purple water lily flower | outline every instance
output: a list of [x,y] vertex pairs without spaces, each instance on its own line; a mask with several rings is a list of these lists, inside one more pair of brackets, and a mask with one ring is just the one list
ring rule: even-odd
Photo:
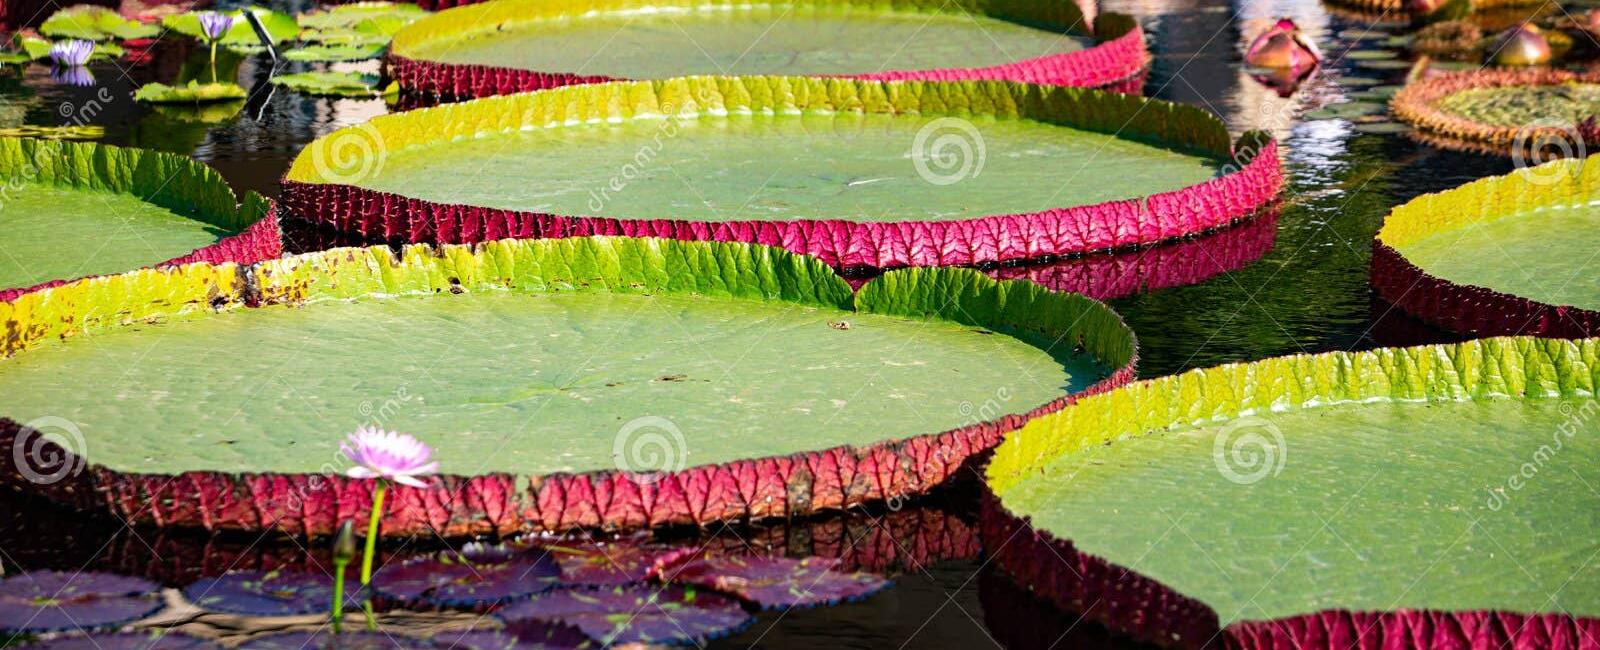
[[49,57],[55,65],[65,68],[82,67],[88,62],[94,50],[94,43],[87,40],[73,39],[55,42],[50,48]]
[[437,472],[438,462],[430,462],[432,450],[425,444],[410,435],[363,426],[349,436],[348,441],[341,445],[341,451],[356,465],[345,472],[348,477],[360,479],[376,478],[423,489],[428,484],[416,478]]
[[204,34],[208,41],[217,41],[225,35],[234,23],[235,19],[228,15],[213,11],[202,11],[197,13],[197,17],[201,25]]

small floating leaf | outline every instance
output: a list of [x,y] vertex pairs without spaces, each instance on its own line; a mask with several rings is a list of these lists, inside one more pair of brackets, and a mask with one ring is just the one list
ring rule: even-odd
[[106,573],[42,571],[19,574],[0,579],[0,632],[11,634],[79,630],[91,631],[113,627],[143,618],[160,609],[163,603],[156,594],[160,586],[143,579]]
[[453,553],[423,558],[385,567],[373,577],[372,588],[381,595],[408,603],[424,603],[447,607],[489,607],[548,591],[556,585],[559,569],[554,561],[543,553],[525,552],[506,557],[491,557],[481,560]]
[[386,631],[348,631],[335,634],[330,627],[324,626],[313,632],[290,632],[257,637],[238,646],[242,650],[442,650],[440,646],[429,640],[390,633]]
[[[326,611],[332,601],[333,582],[331,577],[316,573],[244,571],[227,573],[220,577],[204,578],[183,589],[184,596],[197,606],[210,611],[245,615],[268,616],[283,616],[316,613]],[[350,586],[347,581],[346,595],[347,609],[359,608],[360,604],[359,590]]]
[[871,574],[833,571],[836,560],[814,557],[804,559],[745,557],[706,557],[687,564],[670,578],[674,582],[691,584],[733,595],[766,609],[819,606],[863,599],[889,586],[890,581]]
[[244,88],[232,83],[200,83],[191,80],[187,85],[169,86],[159,83],[151,83],[140,87],[134,96],[136,101],[151,103],[186,103],[195,104],[225,102],[245,99],[248,95]]
[[284,59],[294,61],[325,62],[355,61],[376,58],[382,54],[385,46],[381,43],[376,44],[308,46],[288,51],[283,54]]
[[400,18],[409,21],[428,15],[427,11],[414,4],[405,4],[389,2],[357,2],[306,13],[298,17],[298,24],[305,29],[328,30],[343,28],[351,28],[368,19],[387,16]]
[[368,97],[380,94],[376,84],[380,81],[378,75],[352,72],[306,72],[281,75],[270,78],[272,83],[286,87],[297,92],[313,95],[348,97]]
[[221,646],[213,641],[178,632],[154,630],[125,631],[61,636],[45,641],[28,644],[29,650],[221,650]]
[[539,595],[501,610],[497,615],[507,623],[507,629],[517,633],[521,623],[531,620],[543,624],[554,623],[573,626],[603,644],[645,643],[678,645],[704,642],[731,634],[749,624],[753,619],[737,602],[721,596],[673,586],[660,587],[639,585],[600,590],[559,590]]
[[693,548],[669,547],[629,542],[608,544],[589,544],[567,547],[551,547],[550,551],[561,567],[561,581],[564,585],[610,587],[646,581],[661,574],[664,569],[690,559],[696,552]]

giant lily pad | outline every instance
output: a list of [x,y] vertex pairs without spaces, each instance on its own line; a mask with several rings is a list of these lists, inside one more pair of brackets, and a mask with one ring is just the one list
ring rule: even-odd
[[1178,237],[1232,223],[1272,198],[1282,182],[1274,143],[1258,133],[1247,134],[1234,149],[1220,120],[1196,108],[1099,91],[995,82],[939,83],[774,77],[696,78],[569,87],[389,115],[326,135],[303,150],[285,178],[284,201],[300,216],[387,240],[456,243],[515,236],[607,234],[746,241],[784,246],[846,268],[993,262],[1125,247]]
[[635,643],[670,645],[703,645],[706,641],[726,636],[748,625],[753,619],[737,602],[715,594],[672,586],[667,587],[639,585],[596,590],[561,590],[539,595],[501,610],[496,615],[507,623],[509,629],[516,631],[522,621],[534,621],[542,630],[542,624],[553,623],[574,627],[606,646]]
[[281,248],[275,219],[264,201],[247,197],[247,207],[239,207],[230,188],[216,171],[185,157],[164,153],[91,144],[0,138],[0,177],[13,179],[1,201],[8,215],[0,225],[0,301],[15,296],[19,289],[82,276],[122,272],[148,265],[196,260],[248,262],[279,255]]
[[1584,533],[1596,524],[1593,486],[1600,485],[1600,438],[1590,434],[1600,410],[1600,340],[1567,341],[1526,337],[1480,340],[1457,344],[1279,358],[1201,370],[1132,384],[1032,421],[998,447],[986,474],[991,491],[984,532],[997,564],[1058,603],[1148,640],[1177,647],[1197,647],[1209,638],[1228,648],[1469,647],[1576,648],[1600,631],[1600,539]]
[[1458,332],[1488,334],[1531,334],[1578,337],[1600,335],[1600,260],[1593,255],[1600,244],[1600,159],[1563,159],[1498,177],[1482,179],[1442,193],[1422,196],[1390,212],[1375,240],[1371,282],[1379,296],[1426,321]]
[[[1132,372],[1134,340],[1114,312],[1094,301],[1020,281],[1000,283],[967,269],[908,269],[889,273],[854,292],[821,261],[755,245],[624,238],[572,238],[555,240],[504,240],[471,247],[346,249],[263,262],[247,269],[194,265],[63,287],[0,305],[0,352],[15,356],[0,363],[0,413],[24,423],[44,415],[72,422],[87,443],[74,450],[90,468],[51,487],[30,482],[11,454],[0,458],[6,482],[155,524],[327,534],[370,502],[371,482],[331,476],[341,436],[373,415],[430,443],[445,473],[428,488],[396,487],[383,526],[385,534],[469,534],[606,525],[629,526],[785,516],[930,490],[1028,414],[1058,409],[1081,392],[1125,381]],[[980,416],[962,405],[996,400],[997,386],[1007,386],[997,408]],[[159,340],[162,364],[131,363]],[[6,423],[0,439],[31,438],[34,432]],[[225,382],[192,382],[192,373],[231,377]],[[142,477],[178,473],[184,481],[149,481]],[[324,420],[342,404],[351,406],[347,418]]]
[[767,609],[784,609],[813,607],[863,599],[889,586],[889,580],[865,573],[848,573],[835,570],[838,560],[816,557],[801,559],[750,557],[704,557],[671,572],[670,579],[676,583],[694,585],[733,595]]
[[158,586],[143,579],[105,573],[45,571],[16,574],[0,579],[0,633],[10,634],[64,631],[89,631],[110,628],[142,618],[160,609],[163,604],[157,594]]
[[[219,612],[255,616],[287,616],[322,612],[328,609],[333,599],[334,584],[331,576],[319,573],[275,571],[233,571],[218,577],[200,579],[184,589],[184,595],[190,602],[203,609]],[[345,597],[347,609],[358,609],[362,599],[359,582],[347,580]]]
[[1098,47],[1077,4],[1067,1],[950,4],[921,0],[890,5],[859,0],[820,3],[803,0],[755,5],[732,5],[705,0],[599,0],[553,3],[540,0],[503,0],[444,11],[413,23],[395,35],[390,59],[396,78],[409,89],[463,96],[479,96],[617,79],[657,79],[687,75],[851,75],[882,78],[961,79],[1002,79],[1081,86],[1105,86],[1138,74],[1147,58],[1141,32],[1129,20],[1103,20],[1097,33],[1110,39]]
[[1448,73],[1427,77],[1408,84],[1389,101],[1395,114],[1418,130],[1420,135],[1445,146],[1524,156],[1583,156],[1585,143],[1580,124],[1600,113],[1600,73],[1544,69],[1515,70],[1491,69]]

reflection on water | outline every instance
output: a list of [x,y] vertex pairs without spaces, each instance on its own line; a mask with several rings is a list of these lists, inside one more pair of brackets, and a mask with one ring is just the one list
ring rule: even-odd
[[[1442,336],[1372,301],[1367,284],[1369,242],[1389,208],[1413,197],[1512,169],[1506,158],[1434,149],[1402,135],[1373,133],[1350,119],[1307,119],[1305,114],[1350,102],[1357,89],[1402,82],[1404,70],[1351,58],[1348,52],[1380,48],[1380,40],[1348,41],[1336,36],[1371,21],[1332,12],[1315,0],[1268,0],[1231,4],[1207,0],[1107,0],[1100,9],[1139,15],[1150,37],[1154,61],[1145,89],[1148,95],[1207,107],[1223,116],[1233,133],[1263,128],[1279,138],[1290,179],[1277,214],[1181,247],[1202,251],[1218,245],[1247,251],[1180,280],[1162,281],[1172,268],[1114,259],[1075,260],[1041,268],[1001,269],[998,274],[1028,275],[1065,286],[1099,285],[1140,337],[1141,374],[1150,376],[1221,363],[1278,355],[1440,340]],[[716,647],[897,647],[909,640],[908,647],[1131,647],[1065,615],[1053,615],[980,568],[982,564],[958,505],[832,518],[782,529],[731,530],[696,538],[714,545],[853,557],[864,567],[898,572],[896,588],[863,603],[782,615],[768,613],[756,627]],[[93,66],[95,88],[50,83],[47,65],[0,70],[0,128],[24,123],[57,126],[85,122],[106,127],[103,141],[189,154],[218,168],[236,188],[277,194],[277,178],[311,138],[390,110],[379,100],[312,99],[266,85],[273,64],[261,55],[222,62],[253,94],[243,104],[202,109],[141,107],[128,99],[139,82],[180,80],[204,68],[205,52],[183,41],[163,40],[150,64],[124,70],[106,63]],[[8,499],[1,502],[0,540],[5,568],[101,568],[155,577],[171,584],[229,568],[292,567],[309,560],[297,546],[124,530],[117,522],[89,521]],[[1280,16],[1292,17],[1329,57],[1326,65],[1288,97],[1241,68],[1241,53],[1257,30]],[[302,251],[338,239],[312,230],[290,235]],[[81,112],[103,87],[116,97],[87,116]],[[291,11],[308,7],[309,0],[269,3]],[[289,64],[287,71],[310,70],[308,64]]]

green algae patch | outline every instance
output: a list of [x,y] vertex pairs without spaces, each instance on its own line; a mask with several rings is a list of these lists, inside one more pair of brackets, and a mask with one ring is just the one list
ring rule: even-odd
[[1003,65],[1026,59],[1076,51],[1092,45],[1093,38],[1025,25],[977,13],[921,7],[858,3],[790,3],[755,5],[672,2],[627,7],[622,3],[596,3],[597,10],[585,13],[551,12],[547,7],[579,3],[513,2],[511,6],[447,12],[417,30],[434,37],[396,38],[396,52],[407,57],[451,64],[481,65],[631,79],[655,79],[687,75],[800,75],[859,74],[901,69],[926,69]]
[[1600,112],[1600,84],[1569,82],[1551,85],[1507,86],[1492,88],[1473,88],[1448,95],[1439,101],[1439,107],[1466,120],[1495,126],[1516,128],[1542,121],[1551,121],[1563,124],[1577,124]]
[[[95,471],[66,493],[75,499],[139,488],[145,477],[183,475],[188,501],[148,492],[139,497],[165,525],[332,532],[338,511],[371,496],[366,484],[341,477],[338,444],[347,432],[366,425],[406,431],[431,444],[444,473],[435,486],[400,495],[384,529],[394,535],[699,522],[835,508],[932,488],[1025,419],[1132,377],[1133,334],[1102,303],[1023,282],[998,282],[966,269],[903,269],[869,282],[856,292],[821,261],[757,245],[626,238],[571,238],[556,240],[504,240],[473,246],[344,249],[262,262],[250,267],[192,265],[78,282],[0,303],[9,357],[0,369],[0,433],[26,438],[13,422],[69,420],[89,444],[76,452]],[[224,503],[237,498],[256,504],[246,512]],[[70,388],[52,377],[82,375]]]
[[[1064,205],[1084,205],[1128,199],[1202,183],[1216,177],[1223,161],[1144,142],[1033,120],[987,116],[956,122],[939,115],[822,113],[641,118],[615,123],[581,123],[390,149],[384,164],[357,184],[362,187],[437,202],[548,213],[640,218],[690,214],[708,221],[817,219],[830,218],[867,222],[912,219],[948,221],[1000,214],[1037,212]],[[970,155],[963,178],[960,169],[935,170],[930,137],[966,138]],[[931,183],[946,176],[957,182]]]
[[1143,638],[1192,643],[1195,636],[1224,635],[1230,648],[1311,645],[1321,629],[1373,629],[1383,616],[1383,629],[1362,638],[1421,639],[1498,612],[1524,616],[1531,635],[1592,625],[1600,615],[1600,569],[1590,562],[1600,548],[1594,536],[1573,533],[1600,525],[1590,486],[1600,485],[1600,405],[1596,400],[1600,342],[1523,338],[1483,339],[1459,344],[1288,357],[1205,369],[1127,385],[1031,422],[998,446],[986,476],[995,499],[1008,518],[1025,518],[1041,535],[1032,542],[1052,546],[1082,575],[1068,579],[1046,563],[1029,561],[1026,547],[996,560],[1027,584],[1044,585],[1047,597],[1083,606],[1103,595],[1107,622]]

